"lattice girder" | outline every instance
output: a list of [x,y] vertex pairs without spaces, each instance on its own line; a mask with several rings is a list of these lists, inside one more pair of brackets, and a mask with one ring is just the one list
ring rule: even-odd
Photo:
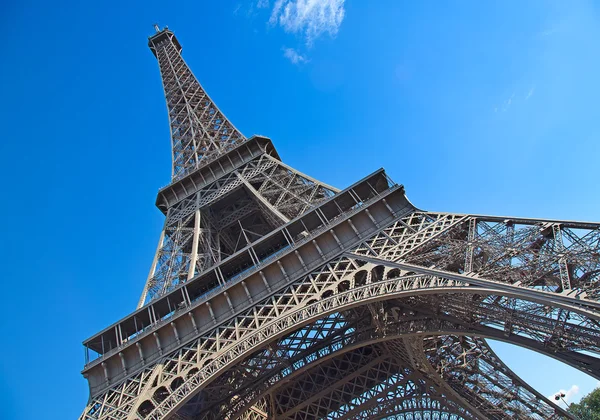
[[172,183],[158,192],[157,205],[167,217],[137,311],[83,343],[100,356],[83,368],[90,385],[90,399],[81,420],[165,419],[376,418],[428,419],[513,418],[556,419],[570,416],[518,378],[488,347],[485,338],[498,339],[545,354],[600,379],[600,224],[592,223],[418,211],[404,196],[403,187],[391,182],[381,169],[341,192],[282,163],[270,140],[258,135],[247,140],[213,103],[181,57],[181,45],[170,30],[157,31],[148,44],[158,60],[168,109],[173,159]]
[[[221,401],[227,392],[244,391],[244,396],[237,394],[233,400],[221,403],[221,412],[213,414],[214,418],[237,418],[241,414],[230,414],[235,411],[244,413],[244,408],[239,408],[241,399],[247,400],[246,406],[252,405],[255,400],[260,400],[262,394],[254,395],[254,400],[247,396],[258,391],[267,394],[276,401],[273,407],[277,407],[277,418],[292,418],[304,413],[310,417],[320,417],[313,411],[330,407],[337,407],[337,415],[325,409],[328,418],[351,417],[353,412],[359,413],[370,408],[372,404],[380,404],[386,381],[399,391],[396,396],[396,404],[404,399],[404,408],[414,402],[413,393],[417,383],[419,387],[419,396],[437,402],[438,408],[453,404],[433,388],[427,388],[426,379],[412,368],[398,366],[392,356],[381,351],[377,344],[356,347],[351,338],[346,337],[350,348],[342,346],[330,337],[315,341],[313,336],[310,341],[301,346],[305,354],[290,358],[288,362],[280,361],[281,369],[277,375],[253,384],[250,388],[236,386],[244,383],[228,384],[229,389],[222,387],[211,385],[210,389],[213,394],[219,394]],[[375,379],[381,372],[381,367],[385,368],[385,381],[381,382]],[[282,341],[288,345],[281,352],[293,352],[286,339]],[[331,383],[336,383],[345,390],[340,394]],[[248,361],[241,366],[265,366]],[[335,330],[333,333],[339,338],[344,335]],[[365,384],[369,386],[359,393],[357,386],[365,388]],[[351,382],[354,392],[348,392],[348,387]],[[465,415],[463,410],[453,407],[452,412],[461,411]],[[218,382],[229,383],[225,377]],[[379,366],[380,371],[373,370],[373,366]],[[387,395],[386,399],[390,399],[392,395]]]
[[198,168],[207,161],[215,158],[226,151],[247,140],[218,109],[199,83],[181,56],[181,47],[171,31],[164,30],[150,39],[149,44],[157,59],[159,64],[167,106],[171,131],[173,166],[172,176],[174,180],[178,180]]
[[[287,289],[274,298],[255,306],[245,317],[236,319],[230,326],[233,336],[228,333],[228,328],[219,327],[214,336],[205,336],[200,338],[187,350],[195,353],[193,366],[199,369],[190,379],[190,385],[204,383],[209,379],[213,380],[219,367],[224,365],[214,359],[215,355],[221,355],[226,359],[239,357],[257,345],[263,345],[271,334],[278,334],[281,330],[302,324],[312,317],[320,317],[326,313],[349,305],[353,307],[360,301],[368,302],[391,298],[395,295],[419,295],[439,288],[439,292],[449,291],[449,295],[430,295],[452,304],[451,296],[457,299],[457,314],[463,316],[462,325],[449,327],[445,331],[494,337],[522,345],[529,340],[527,346],[572,363],[570,356],[573,351],[562,349],[556,354],[554,348],[547,348],[543,344],[550,331],[542,325],[552,325],[558,314],[558,309],[546,314],[549,323],[538,325],[529,325],[529,320],[526,316],[521,320],[514,317],[514,307],[500,307],[489,316],[487,307],[480,307],[477,301],[466,297],[486,294],[491,302],[497,302],[502,295],[493,295],[489,289],[476,288],[439,277],[413,275],[372,282],[370,277],[375,265],[344,257],[329,264],[321,271]],[[597,342],[583,338],[588,317],[577,315],[579,308],[574,306],[570,313],[582,320],[573,326],[573,333],[565,336],[564,341],[579,342],[576,347],[598,353]],[[518,328],[508,338],[503,329],[483,326],[480,321],[484,319],[491,325],[502,325],[509,317]],[[419,306],[433,307],[431,302],[421,302],[410,297],[402,307]],[[548,305],[529,303],[536,306],[534,312],[541,313]],[[444,320],[438,318],[435,331],[442,332]],[[189,355],[174,355],[171,360],[190,359]],[[388,273],[396,273],[391,265],[384,272],[384,279]],[[538,335],[539,339],[535,340],[526,337]],[[367,272],[365,277],[356,275],[360,272]],[[470,311],[464,304],[471,301]],[[413,328],[424,326],[413,323]],[[250,341],[243,340],[247,333]],[[209,361],[206,366],[202,359]],[[259,335],[251,335],[254,330]],[[455,294],[462,291],[468,294]],[[177,396],[174,392],[169,398]],[[549,300],[550,305],[556,304]]]
[[[303,213],[308,208],[332,196],[336,190],[315,181],[297,171],[284,166],[281,162],[266,153],[230,172],[178,202],[168,209],[167,216],[154,261],[140,300],[138,307],[169,292],[186,281],[279,226]],[[251,210],[260,215],[262,228],[257,229],[242,225]],[[247,207],[239,208],[235,207],[240,201],[249,203]],[[241,224],[233,234],[229,228],[234,224]],[[276,179],[282,172],[287,177],[282,181]],[[301,191],[289,187],[298,184],[302,185]]]
[[418,216],[424,220],[430,215],[438,220],[442,215],[442,221],[427,224],[429,229],[441,228],[436,235],[414,247],[407,248],[406,244],[412,244],[408,237],[423,235],[425,225],[412,221],[413,231],[401,225],[391,227],[358,249],[357,254],[368,256],[373,255],[388,261],[411,263],[425,267],[433,266],[449,271],[468,274],[473,273],[491,280],[496,280],[520,286],[570,295],[598,302],[600,295],[600,225],[592,223],[470,215],[422,213]]
[[[431,380],[436,379],[438,383],[443,376],[448,376],[452,367],[464,362],[460,354],[435,354],[441,340],[459,342],[465,350],[465,354],[476,353],[477,357],[471,358],[471,363],[478,363],[493,368],[471,374],[469,381],[478,385],[477,393],[473,392],[470,386],[458,387],[457,392],[473,404],[470,408],[478,407],[477,417],[498,418],[522,417],[524,413],[533,418],[552,418],[554,411],[547,402],[540,406],[539,400],[544,398],[525,384],[501,363],[484,342],[466,337],[446,336],[435,340],[414,336],[407,341],[410,334],[394,331],[394,326],[390,322],[385,332],[374,324],[364,330],[365,312],[353,312],[343,315],[338,313],[329,317],[326,321],[313,325],[321,333],[307,334],[313,327],[294,332],[293,338],[285,338],[276,345],[272,345],[262,354],[258,354],[237,365],[234,369],[219,379],[209,387],[209,392],[213,397],[213,404],[220,400],[221,411],[213,413],[212,418],[237,418],[244,409],[266,394],[284,396],[287,404],[292,404],[295,412],[306,407],[309,400],[314,411],[314,388],[327,390],[331,382],[342,382],[337,377],[344,377],[343,365],[353,375],[364,370],[360,362],[348,366],[348,360],[336,355],[352,352],[364,357],[364,347],[360,347],[361,343],[375,349],[366,354],[368,360],[376,362],[400,353],[388,349],[402,347],[401,357],[396,357],[399,372],[407,373],[406,369],[414,371],[412,375],[422,375],[413,380],[430,382],[428,395],[434,399],[456,401],[454,391],[442,381],[446,396],[432,391]],[[478,394],[495,395],[501,394],[511,399],[502,399],[491,404],[480,398]],[[401,321],[405,324],[427,320],[414,312],[410,319]],[[336,369],[319,366],[338,356]],[[411,358],[407,355],[414,353],[416,348],[418,355],[427,355],[434,352],[434,358]],[[283,408],[277,413],[277,418],[288,418],[284,414],[290,415],[290,411]],[[389,308],[396,309],[402,304],[398,300]],[[361,412],[362,403],[351,410]],[[273,371],[275,376],[264,376],[267,371]],[[330,333],[323,333],[324,326],[329,326]],[[225,395],[236,395],[232,400],[228,400]],[[429,370],[423,368],[430,363],[434,365]],[[462,417],[469,417],[463,408]],[[304,381],[315,385],[305,387]],[[280,354],[287,354],[288,358],[280,358]],[[322,417],[313,412],[310,417]],[[403,340],[394,339],[399,333]],[[335,418],[330,412],[326,418]],[[252,380],[247,376],[252,371]],[[368,345],[361,339],[373,343]],[[407,398],[409,405],[413,398]],[[362,349],[359,353],[352,349]]]

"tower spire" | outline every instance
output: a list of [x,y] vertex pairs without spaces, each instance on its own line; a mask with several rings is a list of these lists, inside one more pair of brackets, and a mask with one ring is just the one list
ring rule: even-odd
[[149,38],[149,47],[157,58],[160,69],[168,111],[171,135],[172,153],[172,180],[177,181],[200,167],[209,161],[213,160],[246,139],[233,125],[217,107],[200,84],[183,59],[181,53],[182,48],[174,34],[166,27],[162,30],[155,24],[156,33]]

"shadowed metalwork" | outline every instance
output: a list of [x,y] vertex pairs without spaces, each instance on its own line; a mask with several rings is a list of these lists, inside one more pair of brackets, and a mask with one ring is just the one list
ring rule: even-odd
[[260,136],[245,138],[214,104],[183,61],[179,41],[169,29],[157,30],[148,43],[159,63],[170,122],[173,157],[173,182],[159,191],[156,204],[166,217],[157,250],[136,311],[85,341],[86,363],[83,372],[90,384],[90,399],[80,419],[454,419],[571,418],[569,414],[541,395],[511,371],[488,346],[486,339],[502,340],[552,357],[600,379],[600,224],[593,223],[420,211],[406,199],[403,187],[391,181],[381,169],[341,191],[283,164],[270,139]]

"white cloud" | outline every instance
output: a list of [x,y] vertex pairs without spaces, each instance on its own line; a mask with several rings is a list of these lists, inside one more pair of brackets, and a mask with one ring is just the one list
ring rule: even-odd
[[258,0],[256,4],[256,7],[260,9],[263,8],[268,8],[269,6],[269,0]]
[[511,97],[504,101],[502,105],[501,106],[497,106],[494,108],[494,112],[505,112],[509,109],[512,104],[515,95],[514,91],[513,93],[511,96]]
[[293,33],[302,33],[306,38],[306,42],[308,46],[312,45],[313,41],[324,33],[334,36],[338,33],[339,28],[344,18],[345,13],[344,4],[345,0],[276,0],[268,23],[274,25],[279,24],[286,32]]
[[535,90],[535,86],[533,86],[529,91],[525,98],[525,100],[527,100],[534,94]]
[[[548,396],[548,399],[560,406],[565,407],[565,402],[564,404],[563,400],[567,402],[569,404],[572,400],[575,395],[579,393],[579,386],[575,385],[573,385],[569,388],[570,389],[565,391],[563,388],[550,396]],[[555,400],[555,395],[560,393],[565,394],[563,398],[558,401]]]
[[295,49],[291,48],[282,48],[284,57],[288,58],[293,64],[301,64],[305,63],[309,61],[306,57],[297,52]]
[[495,106],[494,109],[494,113],[502,112],[506,112],[510,109],[512,105],[516,103],[522,98],[526,101],[530,99],[534,95],[536,88],[534,84],[527,92],[523,97],[520,91],[516,99],[515,100],[516,92],[513,92],[509,98],[504,101],[500,104]]
[[571,401],[574,396],[579,393],[579,386],[575,385],[572,385],[570,389],[565,393],[566,395],[565,400],[567,401]]

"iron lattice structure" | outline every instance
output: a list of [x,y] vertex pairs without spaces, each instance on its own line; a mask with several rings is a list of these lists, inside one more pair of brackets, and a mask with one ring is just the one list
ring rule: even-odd
[[173,156],[173,182],[158,192],[157,205],[167,218],[137,310],[84,342],[88,357],[82,374],[89,380],[90,399],[80,419],[455,419],[570,418],[569,414],[546,399],[506,367],[485,342],[488,337],[525,347],[559,360],[600,379],[600,224],[593,223],[431,212],[418,209],[407,200],[403,188],[379,170],[341,191],[318,181],[282,163],[270,139],[260,136],[245,138],[213,103],[181,57],[181,46],[169,29],[159,30],[148,42],[159,63],[170,121]]

